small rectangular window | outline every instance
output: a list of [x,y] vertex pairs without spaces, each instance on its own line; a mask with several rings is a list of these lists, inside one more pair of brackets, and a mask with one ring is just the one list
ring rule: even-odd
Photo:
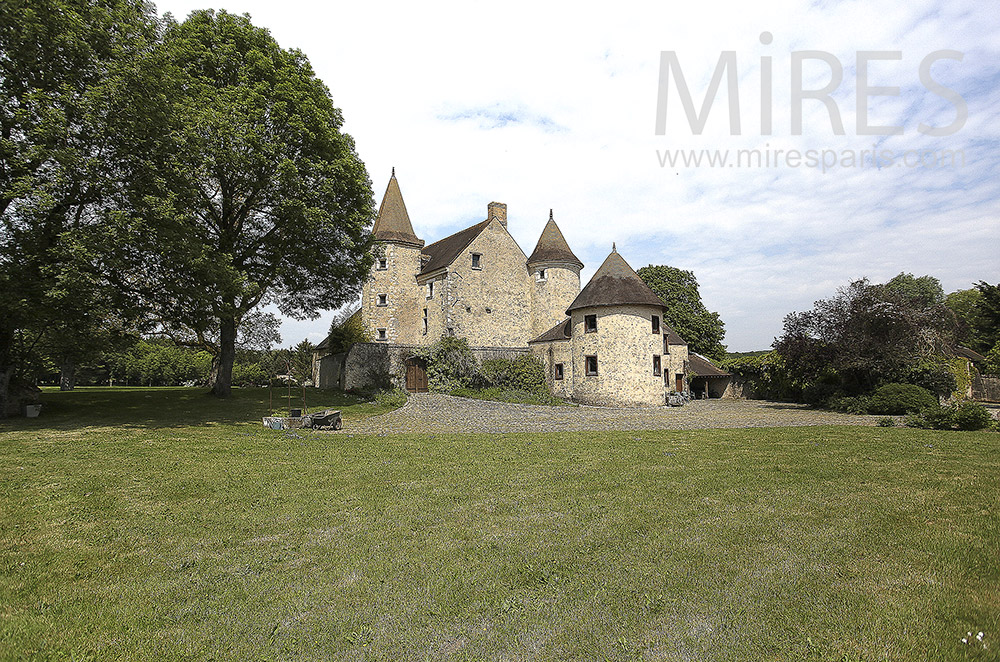
[[588,333],[597,332],[597,317],[596,313],[591,315],[585,315],[585,332]]
[[423,335],[427,335],[428,331],[428,309],[424,307],[423,312]]
[[455,333],[454,328],[448,326],[447,331],[447,335],[451,337],[455,337]]
[[387,306],[387,294],[378,294],[377,299],[377,306]]
[[477,253],[473,253],[471,257],[472,261],[472,269],[482,269],[481,263],[481,259],[482,255]]
[[428,283],[427,292],[427,299],[432,299],[434,295],[434,282],[432,281]]
[[655,314],[652,318],[652,334],[656,334],[660,333],[660,317]]
[[387,270],[387,258],[383,257],[378,259],[378,264],[377,269],[380,270]]
[[537,280],[541,281],[542,280],[546,280],[546,270],[544,269],[539,269],[537,273]]
[[596,376],[598,373],[598,367],[597,356],[596,355],[592,356],[586,356],[586,376]]
[[382,341],[387,340],[387,329],[383,328],[379,328],[377,331],[377,340]]
[[653,376],[661,376],[661,356],[657,355],[653,355]]
[[554,380],[562,380],[564,377],[564,363],[556,363],[554,367]]
[[663,354],[668,356],[669,352],[669,345],[667,336],[663,336]]

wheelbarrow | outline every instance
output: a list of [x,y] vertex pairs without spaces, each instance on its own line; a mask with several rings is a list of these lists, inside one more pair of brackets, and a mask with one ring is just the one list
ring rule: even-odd
[[341,414],[341,410],[334,410],[328,409],[320,412],[309,414],[303,417],[303,427],[309,427],[315,429],[329,429],[338,430],[342,429],[343,424]]

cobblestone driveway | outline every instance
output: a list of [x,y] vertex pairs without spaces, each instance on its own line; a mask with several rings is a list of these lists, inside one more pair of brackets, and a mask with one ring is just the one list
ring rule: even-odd
[[475,400],[434,394],[410,394],[408,403],[398,410],[361,421],[345,422],[344,433],[363,434],[421,432],[483,432],[492,433],[585,430],[601,431],[608,430],[689,429],[826,425],[873,425],[878,417],[842,414],[811,409],[802,405],[762,401],[725,399],[693,401],[682,407],[633,408],[571,407],[555,407],[524,405]]

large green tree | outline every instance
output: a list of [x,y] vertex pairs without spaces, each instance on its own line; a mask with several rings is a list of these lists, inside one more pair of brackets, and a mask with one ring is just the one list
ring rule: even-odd
[[108,95],[111,84],[156,35],[157,23],[151,4],[134,0],[6,0],[0,4],[0,415],[5,413],[9,381],[30,373],[27,361],[43,344],[50,355],[73,361],[98,343],[93,342],[109,325],[94,312],[109,306],[115,292],[100,275],[100,260],[94,251],[94,230],[107,207],[119,179],[107,160],[116,147],[106,131],[108,114],[128,111]]
[[726,349],[722,342],[725,335],[725,326],[718,313],[709,311],[702,302],[699,291],[698,284],[693,272],[664,265],[656,266],[650,265],[639,269],[637,273],[640,277],[664,303],[666,310],[664,321],[688,343],[689,349],[715,360],[720,360],[726,356]]
[[266,30],[253,26],[248,17],[198,10],[182,23],[168,24],[162,40],[134,69],[134,77],[121,90],[140,111],[115,126],[121,143],[129,145],[131,156],[122,166],[131,185],[127,206],[135,213],[120,219],[119,233],[137,240],[121,250],[133,252],[142,265],[130,281],[153,303],[159,323],[173,334],[198,342],[214,353],[214,394],[229,395],[238,329],[260,305],[275,303],[284,314],[299,318],[315,317],[321,309],[334,308],[355,297],[371,266],[369,229],[374,215],[371,185],[350,137],[341,132],[342,115],[300,51],[282,49]]
[[940,303],[932,303],[937,297],[914,296],[912,288],[869,283],[868,279],[860,279],[840,288],[833,297],[815,302],[812,310],[788,314],[785,318],[783,332],[774,345],[792,379],[804,386],[822,384],[852,394],[868,392],[883,382],[913,381],[915,376],[927,381],[926,385],[944,390],[951,386],[940,359],[952,355],[955,327],[954,316]]

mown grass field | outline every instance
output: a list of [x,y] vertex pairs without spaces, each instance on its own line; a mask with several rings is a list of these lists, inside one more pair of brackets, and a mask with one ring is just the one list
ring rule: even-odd
[[[343,407],[346,430],[338,434],[264,430],[267,392],[240,391],[231,403],[218,403],[196,389],[84,389],[70,393],[46,392],[43,417],[0,424],[0,659],[535,660],[992,660],[1000,648],[1000,434],[844,427],[523,435],[461,435],[351,436],[350,421],[380,409],[327,392],[310,404]],[[983,632],[986,646],[961,644],[967,632]]]

